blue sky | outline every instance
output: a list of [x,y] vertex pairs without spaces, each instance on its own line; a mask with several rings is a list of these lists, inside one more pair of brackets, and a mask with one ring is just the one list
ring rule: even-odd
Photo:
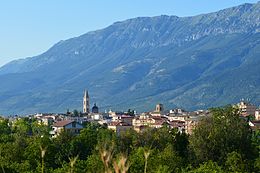
[[213,12],[222,9],[245,3],[253,3],[259,0],[0,0],[0,66],[14,59],[23,58],[37,55],[42,53],[45,51],[58,41],[81,35],[89,31],[103,28],[115,22],[135,17],[164,15],[191,16],[203,13]]

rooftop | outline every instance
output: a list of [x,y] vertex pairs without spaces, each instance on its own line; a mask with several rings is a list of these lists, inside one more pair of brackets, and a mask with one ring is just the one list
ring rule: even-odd
[[58,127],[63,127],[75,121],[69,120],[65,120],[63,121],[57,121],[57,122],[53,124],[53,126]]

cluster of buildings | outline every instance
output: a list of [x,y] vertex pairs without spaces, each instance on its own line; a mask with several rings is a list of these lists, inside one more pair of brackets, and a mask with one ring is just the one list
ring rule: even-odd
[[[166,111],[162,104],[157,104],[154,110],[150,112],[144,112],[137,115],[134,111],[122,112],[115,112],[111,111],[103,113],[100,113],[98,107],[95,102],[91,110],[90,107],[90,101],[88,91],[85,91],[83,97],[83,109],[82,113],[72,112],[67,111],[67,113],[63,114],[37,114],[33,115],[39,123],[52,127],[50,133],[54,138],[58,135],[63,131],[67,131],[74,134],[79,134],[83,128],[83,124],[87,122],[100,123],[98,124],[107,125],[108,129],[112,130],[119,134],[130,129],[140,132],[147,128],[160,128],[164,126],[177,129],[180,132],[184,132],[190,134],[192,133],[192,131],[201,118],[208,116],[210,116],[210,112],[207,110],[201,110],[189,112],[179,108]],[[241,100],[238,104],[233,105],[239,109],[241,117],[252,117],[249,120],[249,125],[254,129],[260,129],[260,109],[253,105],[247,101]]]
[[188,112],[181,109],[176,109],[168,111],[165,111],[162,104],[157,104],[154,111],[141,113],[141,114],[133,116],[131,116],[124,114],[114,114],[116,113],[109,114],[109,117],[112,117],[111,122],[108,123],[108,128],[113,130],[117,133],[121,133],[123,131],[130,129],[132,129],[138,132],[140,132],[147,128],[160,128],[164,126],[166,126],[170,128],[174,128],[181,132],[191,133],[192,130],[201,118],[209,115],[209,111],[202,111]]
[[[85,112],[84,110],[89,111],[88,106],[83,106],[83,114],[80,116],[75,116],[71,113],[67,112],[66,114],[35,114],[33,118],[36,118],[39,123],[53,127],[50,133],[54,138],[63,130],[69,131],[74,134],[78,134],[83,127],[82,123],[83,124],[87,122],[98,123],[102,125],[107,125],[108,129],[114,130],[117,134],[121,133],[130,129],[140,132],[148,128],[160,128],[166,126],[171,128],[175,128],[181,132],[191,133],[197,122],[203,117],[209,115],[209,112],[201,110],[200,111],[188,112],[184,110],[180,109],[174,109],[169,111],[165,111],[162,104],[157,104],[155,110],[150,112],[146,112],[139,114],[134,114],[127,112],[116,112],[110,111],[106,113],[100,113],[92,109],[92,112]],[[93,109],[97,107],[94,103]]]
[[175,128],[181,132],[191,133],[193,128],[200,119],[201,118],[209,115],[209,112],[201,110],[200,111],[188,112],[182,109],[174,109],[169,111],[165,111],[162,104],[157,104],[154,111],[137,114],[133,111],[123,112],[115,112],[111,110],[109,112],[101,113],[100,114],[98,106],[95,103],[91,110],[90,107],[90,100],[89,96],[88,91],[85,91],[83,95],[83,108],[82,113],[77,113],[77,115],[73,112],[69,112],[68,110],[66,114],[37,114],[33,115],[37,120],[38,122],[52,127],[50,134],[55,138],[61,131],[65,130],[70,132],[74,134],[78,134],[83,127],[82,123],[91,122],[98,123],[103,125],[107,125],[108,129],[114,130],[118,134],[127,130],[132,129],[140,132],[147,128],[160,128],[166,126],[171,128]]
[[248,119],[248,121],[250,126],[253,130],[260,129],[260,108],[258,108],[254,105],[249,102],[249,100],[245,101],[246,100],[242,99],[241,100],[238,104],[234,105],[239,109],[241,117],[249,118]]

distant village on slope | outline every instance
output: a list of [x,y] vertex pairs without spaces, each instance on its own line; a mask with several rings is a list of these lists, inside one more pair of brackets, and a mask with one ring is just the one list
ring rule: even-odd
[[[38,113],[31,115],[26,115],[26,117],[35,118],[39,124],[45,125],[51,127],[50,133],[52,137],[57,137],[62,131],[66,131],[71,133],[75,135],[79,134],[81,129],[83,129],[83,123],[96,123],[107,126],[107,128],[112,130],[116,133],[119,134],[126,131],[130,129],[134,129],[135,131],[140,132],[148,128],[160,128],[164,126],[174,128],[180,132],[184,132],[188,134],[191,134],[196,125],[203,117],[211,116],[210,110],[199,110],[190,112],[179,108],[169,110],[165,110],[163,104],[159,104],[155,105],[155,110],[148,112],[136,113],[136,111],[130,109],[125,112],[119,112],[110,110],[103,112],[99,112],[99,108],[95,102],[91,110],[90,107],[90,98],[89,94],[87,90],[84,91],[83,99],[82,112],[75,110],[71,113],[68,109],[66,113]],[[239,103],[232,106],[235,107],[239,110],[240,117],[246,119],[253,130],[260,129],[260,108],[252,104],[247,100],[241,99]],[[24,117],[16,115],[7,117],[12,123]],[[2,119],[7,119],[3,115]]]

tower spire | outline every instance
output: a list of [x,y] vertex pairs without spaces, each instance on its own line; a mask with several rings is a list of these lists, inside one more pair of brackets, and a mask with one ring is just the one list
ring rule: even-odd
[[88,90],[86,90],[84,91],[83,102],[83,113],[89,113],[90,111],[89,101],[89,97]]

